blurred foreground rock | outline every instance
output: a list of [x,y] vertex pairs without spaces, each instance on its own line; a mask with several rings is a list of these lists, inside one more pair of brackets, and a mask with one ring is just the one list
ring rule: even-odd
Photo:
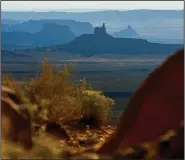
[[[164,134],[171,129],[174,130],[179,129],[180,123],[184,121],[184,49],[182,49],[177,51],[170,56],[150,74],[147,77],[140,85],[136,91],[132,95],[126,108],[121,117],[120,122],[115,132],[107,142],[100,148],[99,153],[104,154],[114,154],[120,147],[124,148],[146,142],[154,141],[158,141],[158,138],[163,134]],[[154,145],[155,148],[155,144],[151,144]]]
[[61,128],[61,125],[56,123],[50,122],[49,121],[46,125],[46,132],[50,133],[50,134],[54,135],[59,138],[62,139],[64,139],[69,140],[70,138],[66,131],[62,126]]
[[12,90],[4,86],[2,86],[1,97],[1,117],[2,135],[2,139],[6,139],[12,141],[10,142],[19,143],[27,149],[30,149],[33,145],[32,139],[32,135],[31,118],[29,113],[24,106],[21,101],[17,96],[15,92]]
[[95,149],[94,152],[89,150],[89,152],[86,151],[86,152],[78,154],[69,158],[71,160],[94,159],[98,159],[98,160],[102,159],[109,160],[133,160],[138,159],[147,160],[151,160],[162,159],[160,160],[167,159],[174,159],[183,160],[184,154],[184,126],[182,126],[178,128],[180,129],[174,130],[169,130],[168,132],[161,136],[159,140],[143,143],[139,144],[135,146],[131,146],[123,149],[121,148],[115,153],[111,155],[107,154],[102,154],[96,153]]

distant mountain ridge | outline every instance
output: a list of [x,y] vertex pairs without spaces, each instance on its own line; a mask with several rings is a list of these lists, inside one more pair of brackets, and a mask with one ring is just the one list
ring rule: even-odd
[[[8,11],[2,11],[2,19],[22,20],[26,20],[31,19],[36,20],[45,19],[46,16],[49,19],[64,19],[83,20],[87,21],[88,17],[90,21],[93,19],[97,18],[98,15],[100,17],[97,19],[102,19],[102,17],[104,17],[109,20],[116,17],[116,18],[128,20],[138,20],[138,18],[149,19],[152,17],[157,17],[164,18],[162,17],[179,18],[183,18],[183,10],[157,10],[141,9],[135,10],[128,10],[124,11],[114,10],[94,11],[86,12],[59,12],[55,11],[51,12],[50,11],[46,12],[41,12],[33,11],[35,12],[30,11],[26,12],[22,12],[16,11],[18,12]],[[78,15],[77,16],[77,17],[74,16]]]
[[[105,28],[105,24],[104,23],[102,27],[95,27],[94,29],[94,33],[92,34],[85,34],[75,38],[74,40],[68,43],[61,45],[57,45],[49,47],[50,51],[52,52],[56,52],[61,54],[64,53],[77,54],[85,56],[91,56],[104,54],[127,55],[138,55],[147,54],[151,55],[160,54],[170,54],[170,53],[175,51],[180,48],[183,48],[183,45],[173,44],[175,45],[167,44],[151,43],[146,40],[141,39],[129,38],[115,38],[108,34],[107,33]],[[24,50],[22,51],[23,53],[28,51],[31,52],[39,51],[43,52],[47,50],[46,49],[45,47],[43,48],[38,48],[35,50]]]
[[[130,25],[143,37],[150,37],[146,39],[148,39],[152,42],[169,43],[184,43],[184,10],[130,10],[126,11],[110,10],[104,11],[82,12],[2,12],[1,16],[5,21],[5,19],[21,21],[36,20],[46,19],[60,20],[58,19],[65,20],[72,20],[80,22],[88,22],[93,25],[93,27],[101,25],[102,23],[106,23],[107,27],[107,31],[110,35],[111,33],[120,31],[124,27]],[[87,32],[83,34],[89,34],[93,33],[93,28],[91,28],[91,33]],[[76,36],[78,36],[81,34],[77,34],[73,31]],[[3,25],[3,19],[2,22]]]

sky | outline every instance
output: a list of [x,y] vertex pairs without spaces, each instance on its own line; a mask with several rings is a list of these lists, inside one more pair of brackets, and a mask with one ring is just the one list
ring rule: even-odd
[[85,11],[104,10],[127,10],[140,9],[144,9],[171,10],[183,10],[184,8],[184,1],[2,1],[1,4],[1,10],[4,11],[71,11],[69,12],[74,11]]

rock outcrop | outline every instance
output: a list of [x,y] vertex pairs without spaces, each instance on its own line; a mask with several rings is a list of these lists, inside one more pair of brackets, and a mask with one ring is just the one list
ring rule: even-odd
[[96,35],[103,36],[107,34],[105,26],[105,23],[103,23],[102,27],[95,27],[94,30],[94,34]]

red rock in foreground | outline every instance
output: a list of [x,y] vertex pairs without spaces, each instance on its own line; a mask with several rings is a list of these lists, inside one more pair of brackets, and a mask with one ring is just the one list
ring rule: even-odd
[[142,142],[151,141],[158,139],[162,134],[171,129],[176,129],[180,127],[180,123],[184,121],[184,49],[178,51],[171,56],[148,76],[145,80],[133,95],[130,100],[130,101],[126,110],[123,114],[117,129],[113,136],[100,148],[98,152],[106,154],[110,154],[115,152],[120,146],[124,148],[138,144]]

